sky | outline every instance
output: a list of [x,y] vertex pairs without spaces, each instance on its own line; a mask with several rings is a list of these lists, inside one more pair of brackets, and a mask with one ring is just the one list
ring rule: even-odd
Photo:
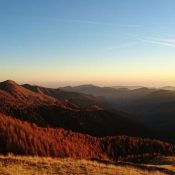
[[29,83],[59,86],[68,85],[89,84],[94,84],[107,86],[112,85],[133,85],[156,86],[165,86],[170,85],[175,86],[175,14],[174,8],[175,6],[175,0],[0,0],[0,81],[11,79],[20,83]]

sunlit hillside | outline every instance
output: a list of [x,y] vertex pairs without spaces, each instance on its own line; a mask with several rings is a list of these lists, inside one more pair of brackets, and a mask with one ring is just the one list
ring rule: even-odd
[[[73,158],[60,159],[32,157],[16,157],[9,155],[11,156],[3,157],[5,156],[0,156],[0,174],[11,175],[54,175],[52,174],[57,175],[57,174],[62,175],[168,175],[173,174],[175,173],[175,169],[168,170],[169,168],[168,166],[158,165],[139,165],[124,163],[100,162],[87,160],[71,159]],[[170,161],[169,164],[173,164],[175,160],[175,159],[171,159],[171,163]]]

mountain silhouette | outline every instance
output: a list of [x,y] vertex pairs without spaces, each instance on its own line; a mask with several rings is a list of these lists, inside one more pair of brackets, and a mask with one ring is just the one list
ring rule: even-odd
[[95,97],[91,95],[83,94],[84,93],[71,92],[63,91],[63,90],[59,88],[53,89],[54,88],[49,88],[33,85],[28,84],[24,84],[23,87],[34,92],[38,92],[37,93],[46,95],[57,99],[58,100],[63,100],[68,101],[81,107],[85,107],[87,108],[99,105],[99,100]]
[[[10,81],[6,81],[1,83],[0,84],[0,112],[7,115],[11,115],[13,117],[18,119],[35,123],[39,126],[46,127],[57,127],[65,129],[92,135],[97,136],[119,135],[124,134],[124,135],[141,136],[146,136],[150,135],[150,131],[142,124],[136,120],[131,118],[129,114],[119,111],[114,112],[104,109],[96,104],[96,108],[92,107],[86,108],[79,106],[71,102],[65,98],[61,99],[52,97],[44,94],[52,93],[47,89],[43,89],[35,92],[25,88],[25,86],[21,86],[14,82]],[[62,96],[65,94],[62,92]]]

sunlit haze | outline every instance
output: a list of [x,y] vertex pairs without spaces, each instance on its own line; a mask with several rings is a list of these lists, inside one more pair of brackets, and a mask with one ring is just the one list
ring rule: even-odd
[[26,1],[22,0],[0,0],[0,52],[0,81],[11,79],[21,83],[31,83],[57,87],[58,86],[88,84],[95,84],[103,86],[122,85],[140,85],[152,87],[166,86],[168,85],[175,86],[175,21],[174,0],[71,0],[30,0]]

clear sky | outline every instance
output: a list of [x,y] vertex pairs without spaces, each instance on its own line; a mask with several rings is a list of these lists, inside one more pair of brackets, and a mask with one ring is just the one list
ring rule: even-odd
[[0,0],[0,81],[8,79],[12,79],[18,82],[48,83],[55,82],[63,85],[65,84],[92,83],[104,85],[141,85],[154,86],[175,85],[175,0]]

